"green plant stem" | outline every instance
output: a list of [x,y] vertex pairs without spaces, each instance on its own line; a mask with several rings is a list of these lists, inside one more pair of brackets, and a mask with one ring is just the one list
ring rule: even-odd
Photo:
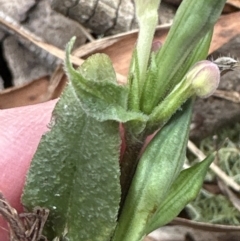
[[131,135],[127,135],[126,140],[126,149],[120,164],[121,170],[121,175],[120,180],[122,191],[121,204],[121,208],[123,205],[125,200],[135,172],[139,159],[139,155],[144,143],[145,136],[138,137],[134,142],[133,138],[129,136]]

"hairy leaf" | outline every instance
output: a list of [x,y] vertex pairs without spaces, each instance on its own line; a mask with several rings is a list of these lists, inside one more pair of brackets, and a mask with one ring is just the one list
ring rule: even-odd
[[70,52],[76,38],[72,38],[67,47],[66,66],[65,66],[68,76],[74,87],[74,93],[79,100],[80,104],[86,113],[100,121],[111,120],[115,120],[123,123],[133,121],[138,123],[139,133],[145,126],[147,116],[141,113],[133,112],[127,110],[128,92],[128,85],[122,86],[117,83],[115,74],[110,60],[108,56],[104,54],[97,54],[90,57],[86,60],[78,71],[73,68],[69,58]]
[[[97,112],[92,116],[83,108],[82,99],[79,99],[79,89],[70,81],[55,108],[52,119],[51,129],[42,139],[32,162],[27,178],[22,199],[25,206],[30,209],[36,206],[43,206],[51,210],[46,231],[49,240],[56,236],[61,236],[64,231],[67,231],[67,236],[70,240],[101,241],[109,240],[112,233],[115,228],[120,199],[119,162],[119,154],[121,141],[119,134],[119,124],[115,121],[109,120],[100,122],[103,118],[97,118]],[[104,69],[102,69],[101,78],[96,75],[103,84],[105,80]],[[108,69],[106,69],[106,75],[108,80],[109,74]],[[94,107],[93,103],[90,104]]]

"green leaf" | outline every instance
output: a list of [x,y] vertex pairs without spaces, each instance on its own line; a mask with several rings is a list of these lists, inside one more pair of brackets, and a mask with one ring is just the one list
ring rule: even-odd
[[126,199],[113,240],[114,241],[139,241],[144,234],[145,227],[149,219],[163,200],[175,179],[178,175],[182,168],[186,153],[186,148],[189,131],[189,126],[191,121],[192,103],[187,102],[185,106],[183,107],[184,111],[180,111],[171,119],[169,123],[162,128],[151,141],[144,152],[140,160]]
[[73,241],[83,240],[88,241],[104,241],[109,240],[115,227],[119,205],[120,197],[119,163],[120,147],[121,142],[119,134],[119,124],[112,120],[100,122],[82,109],[82,104],[78,96],[78,91],[71,81],[66,88],[55,108],[53,115],[52,123],[53,127],[42,139],[32,162],[27,178],[22,199],[23,203],[29,210],[36,206],[42,206],[50,209],[50,214],[45,231],[49,240],[56,236],[60,237],[66,228],[68,231],[67,237]]
[[161,0],[135,0],[136,14],[139,26],[139,33],[137,42],[136,47],[136,52],[138,60],[137,65],[138,70],[139,68],[139,79],[135,80],[139,82],[139,88],[140,92],[138,93],[141,93],[146,75],[149,59],[152,45],[153,38],[158,21],[158,8],[160,4]]
[[197,44],[195,48],[188,56],[184,62],[184,64],[182,64],[174,76],[169,82],[172,85],[170,86],[169,87],[169,91],[170,90],[183,79],[184,76],[188,71],[196,62],[206,59],[208,55],[209,48],[211,43],[213,31],[213,29],[211,29]]
[[205,177],[207,172],[210,165],[214,159],[215,155],[213,154],[208,156],[205,160],[187,169],[183,170],[173,184],[166,198],[149,221],[146,227],[145,233],[147,234],[160,227],[168,223],[179,214],[182,209],[191,201],[196,198],[202,186]]
[[100,121],[110,120],[114,120],[125,123],[128,122],[132,122],[137,123],[137,132],[140,132],[145,126],[148,117],[143,114],[127,110],[128,94],[129,90],[127,85],[124,86],[117,83],[115,73],[110,60],[108,56],[104,54],[97,54],[88,58],[78,70],[75,70],[70,62],[69,56],[75,40],[73,37],[67,46],[65,66],[67,74],[73,85],[74,89],[73,93],[79,101],[81,106],[86,113]]
[[149,60],[151,53],[152,43],[154,35],[158,20],[158,8],[160,4],[161,0],[135,0],[136,17],[138,21],[139,27],[139,32],[135,50],[134,51],[132,57],[128,79],[130,84],[129,103],[129,109],[135,111],[140,111],[140,100],[143,90],[144,83],[147,77],[147,69],[149,64]]
[[140,78],[140,73],[138,59],[136,48],[133,52],[130,66],[130,70],[128,76],[128,83],[130,91],[129,90],[128,103],[128,109],[132,110],[133,111],[139,111],[140,107],[140,82],[139,84]]
[[159,66],[159,70],[157,74],[157,78],[150,81],[145,81],[145,85],[143,89],[142,104],[143,105],[142,110],[147,114],[151,113],[151,111],[165,96],[168,92],[169,88],[174,86],[171,81],[180,69],[182,65],[184,65],[190,53],[195,50],[200,40],[210,31],[211,31],[221,12],[226,1],[227,0],[207,0],[209,1],[201,0],[196,1],[188,0],[184,0],[180,6],[174,19],[174,23],[170,30],[166,41],[158,53],[156,59],[157,65]]

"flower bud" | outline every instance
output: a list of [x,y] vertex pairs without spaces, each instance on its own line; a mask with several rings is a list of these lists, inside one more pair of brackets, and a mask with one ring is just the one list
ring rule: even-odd
[[195,64],[187,74],[186,76],[187,80],[191,81],[192,88],[194,89],[196,95],[200,97],[201,98],[206,98],[213,94],[217,88],[219,84],[220,80],[220,72],[218,66],[212,62],[207,60],[203,60]]
[[159,105],[154,109],[149,117],[149,120],[147,126],[150,134],[155,128],[160,126],[167,122],[167,121],[186,100],[192,96],[196,95],[202,98],[206,98],[212,94],[217,88],[219,84],[220,78],[220,73],[219,69],[217,65],[210,61],[205,60],[197,63],[190,69],[184,77],[173,89]]

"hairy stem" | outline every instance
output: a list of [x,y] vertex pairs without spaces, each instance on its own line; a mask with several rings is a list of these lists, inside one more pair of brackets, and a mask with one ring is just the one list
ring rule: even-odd
[[145,135],[139,137],[133,141],[132,137],[129,136],[131,135],[127,135],[126,140],[126,149],[120,164],[121,170],[121,176],[120,181],[122,190],[121,207],[122,207],[127,195],[130,186],[139,160],[139,155],[144,143],[145,137]]

